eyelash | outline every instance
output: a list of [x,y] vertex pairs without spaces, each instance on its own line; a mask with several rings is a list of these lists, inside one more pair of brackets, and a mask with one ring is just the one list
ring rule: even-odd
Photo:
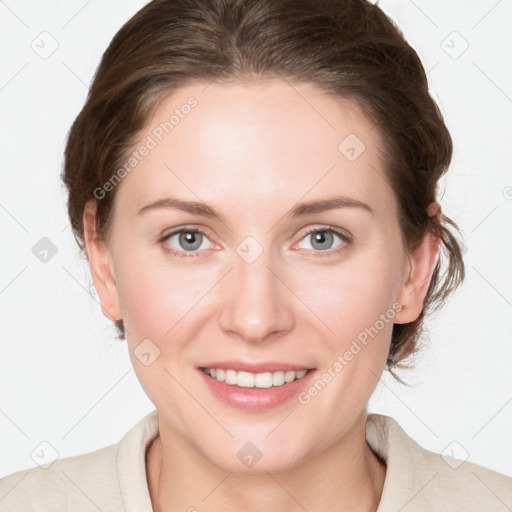
[[[184,226],[171,232],[160,238],[159,242],[165,252],[179,258],[197,258],[197,252],[192,252],[180,251],[170,248],[164,243],[174,235],[184,232],[201,234],[208,238],[208,236],[202,231],[196,228]],[[333,250],[319,251],[311,250],[315,253],[327,253],[327,255],[314,254],[314,257],[328,257],[342,252],[346,249],[346,245],[351,244],[351,237],[329,226],[312,228],[305,233],[304,233],[300,240],[313,233],[322,232],[332,233],[338,236],[344,243],[338,248]]]

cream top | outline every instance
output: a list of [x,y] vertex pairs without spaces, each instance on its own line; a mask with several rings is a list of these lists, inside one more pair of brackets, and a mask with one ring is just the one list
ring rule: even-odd
[[[0,512],[15,511],[32,512],[62,512],[71,510],[75,512],[153,512],[146,478],[145,453],[149,444],[158,434],[158,410],[153,410],[126,433],[119,443],[85,454],[56,460],[46,469],[37,467],[17,472],[0,479]],[[403,512],[444,511],[483,512],[512,510],[512,478],[466,461],[461,463],[427,450],[411,439],[393,418],[377,414],[369,414],[366,427],[366,438],[373,450],[386,462],[387,470],[382,496],[377,512]]]

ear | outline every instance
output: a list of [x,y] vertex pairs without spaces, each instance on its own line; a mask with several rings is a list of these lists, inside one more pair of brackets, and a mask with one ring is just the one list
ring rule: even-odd
[[[408,264],[405,269],[404,274],[404,278],[397,301],[403,305],[403,309],[396,314],[394,320],[395,323],[403,324],[415,321],[420,315],[423,309],[425,298],[430,284],[433,271],[437,262],[440,239],[429,230],[418,247],[408,255]],[[437,201],[434,201],[427,206],[427,214],[438,223],[440,223],[441,213],[441,207]]]
[[112,258],[107,244],[99,239],[97,231],[96,220],[96,201],[92,200],[86,203],[83,217],[84,235],[89,264],[95,288],[99,296],[102,312],[106,317],[113,321],[122,319],[121,309],[119,303],[116,282],[113,270]]

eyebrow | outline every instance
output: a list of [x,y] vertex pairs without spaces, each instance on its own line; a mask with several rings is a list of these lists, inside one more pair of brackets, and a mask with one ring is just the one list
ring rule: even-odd
[[[373,215],[375,213],[370,206],[365,203],[350,197],[336,195],[323,199],[317,200],[313,200],[295,205],[285,216],[289,218],[293,218],[300,217],[340,208],[358,208],[367,211]],[[190,201],[170,197],[156,200],[140,208],[136,215],[152,210],[159,209],[169,209],[183,211],[190,214],[219,219],[225,224],[226,218],[204,202]]]

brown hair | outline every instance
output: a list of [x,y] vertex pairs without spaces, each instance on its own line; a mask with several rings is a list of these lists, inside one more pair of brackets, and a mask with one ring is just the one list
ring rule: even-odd
[[[378,128],[384,141],[386,172],[399,204],[399,223],[403,239],[410,251],[415,248],[429,229],[440,238],[441,249],[420,317],[415,322],[394,325],[387,367],[395,377],[394,367],[407,367],[403,360],[418,351],[425,316],[440,307],[462,281],[465,274],[460,245],[449,227],[461,234],[456,224],[443,214],[438,222],[426,214],[427,204],[436,199],[438,179],[447,171],[452,156],[452,141],[439,109],[429,94],[426,74],[418,56],[392,21],[376,6],[364,0],[154,0],[133,16],[117,33],[102,57],[84,106],[69,131],[62,178],[69,191],[68,212],[76,241],[85,257],[83,217],[85,204],[93,199],[97,204],[96,224],[99,237],[107,241],[115,195],[114,191],[97,200],[94,192],[106,184],[125,159],[141,129],[161,100],[177,89],[193,81],[224,82],[236,80],[279,78],[316,85],[327,94],[356,101]],[[116,322],[119,339],[124,338],[124,326],[122,320]]]

